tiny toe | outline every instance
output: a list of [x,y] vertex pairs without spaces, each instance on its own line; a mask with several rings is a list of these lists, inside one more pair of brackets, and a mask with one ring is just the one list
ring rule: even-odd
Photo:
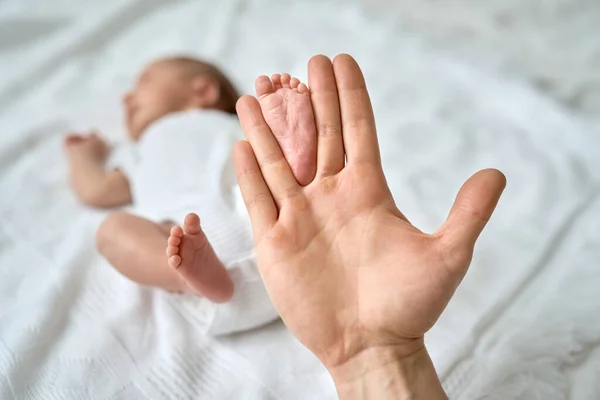
[[290,82],[291,78],[291,77],[289,74],[285,73],[281,75],[281,83],[283,87],[289,87]]
[[271,76],[271,80],[275,90],[282,87],[281,82],[281,75],[279,74],[274,74]]
[[168,260],[168,263],[170,267],[175,269],[179,267],[181,263],[182,260],[180,256],[178,255],[172,255],[174,256],[170,256]]
[[183,229],[184,233],[192,235],[197,234],[201,231],[200,226],[200,220],[197,214],[194,213],[190,213],[185,217]]
[[175,246],[179,246],[181,242],[181,238],[180,237],[172,236],[168,238],[168,245]]
[[179,237],[180,239],[183,235],[183,231],[181,227],[177,225],[172,227],[170,232],[170,236],[175,237]]
[[260,97],[273,92],[274,90],[272,81],[266,76],[262,75],[264,76],[260,76],[256,79],[255,84],[256,96]]
[[300,80],[294,77],[292,77],[290,81],[290,87],[294,89],[296,89],[300,83]]
[[174,256],[179,254],[179,247],[173,245],[169,245],[166,250],[166,253],[168,257]]
[[302,94],[309,93],[309,89],[308,88],[304,83],[300,83],[297,88],[298,92]]

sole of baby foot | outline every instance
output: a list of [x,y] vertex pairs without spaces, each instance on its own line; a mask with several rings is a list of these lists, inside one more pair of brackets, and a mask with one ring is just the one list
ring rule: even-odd
[[175,270],[188,286],[192,290],[199,295],[217,303],[223,303],[229,301],[233,295],[234,285],[228,272],[215,253],[214,250],[200,226],[200,218],[195,214],[191,213],[186,216],[183,226],[174,226],[171,230],[166,251],[169,266]]
[[256,92],[264,118],[274,135],[298,183],[304,186],[310,183],[314,179],[316,172],[317,132],[314,115],[308,87],[297,79],[292,77],[288,74],[274,74],[271,78],[264,76],[258,77],[255,83]]

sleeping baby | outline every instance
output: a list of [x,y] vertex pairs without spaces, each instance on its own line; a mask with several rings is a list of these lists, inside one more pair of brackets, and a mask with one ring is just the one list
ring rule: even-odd
[[[192,58],[176,57],[155,61],[142,72],[133,90],[124,96],[127,133],[133,144],[130,149],[110,151],[109,146],[96,133],[68,135],[65,140],[72,185],[79,199],[90,206],[105,208],[129,206],[127,210],[110,213],[97,230],[96,239],[98,250],[121,274],[135,282],[193,296],[208,333],[218,334],[248,329],[265,323],[277,317],[265,291],[255,266],[253,239],[249,221],[235,181],[230,151],[241,133],[235,110],[238,93],[228,78],[213,65]],[[308,184],[314,176],[316,169],[316,134],[312,120],[313,116],[308,87],[286,74],[261,77],[256,82],[257,95],[264,117],[277,139],[299,183]]]

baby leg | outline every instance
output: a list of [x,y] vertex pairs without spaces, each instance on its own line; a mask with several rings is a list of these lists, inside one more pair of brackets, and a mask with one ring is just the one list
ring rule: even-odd
[[172,292],[180,292],[189,291],[188,286],[173,269],[169,267],[165,253],[165,243],[169,235],[169,227],[165,224],[158,224],[153,222],[125,212],[114,212],[105,219],[99,228],[96,237],[97,248],[102,255],[123,275],[133,281],[141,284],[159,287]]
[[233,282],[227,270],[215,253],[210,243],[201,228],[199,217],[195,214],[191,213],[186,216],[183,227],[174,226],[171,230],[166,251],[168,258],[169,265],[186,281],[187,285],[197,293],[215,302],[220,303],[230,300],[233,295],[234,287]]

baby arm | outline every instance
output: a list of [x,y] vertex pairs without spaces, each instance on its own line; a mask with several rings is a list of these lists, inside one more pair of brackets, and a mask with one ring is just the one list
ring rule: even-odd
[[70,174],[73,187],[78,198],[85,204],[100,208],[108,208],[130,204],[132,200],[128,179],[120,170],[105,171],[105,161],[108,150],[106,143],[95,134],[85,136],[71,135],[66,138],[65,145],[68,156]]

